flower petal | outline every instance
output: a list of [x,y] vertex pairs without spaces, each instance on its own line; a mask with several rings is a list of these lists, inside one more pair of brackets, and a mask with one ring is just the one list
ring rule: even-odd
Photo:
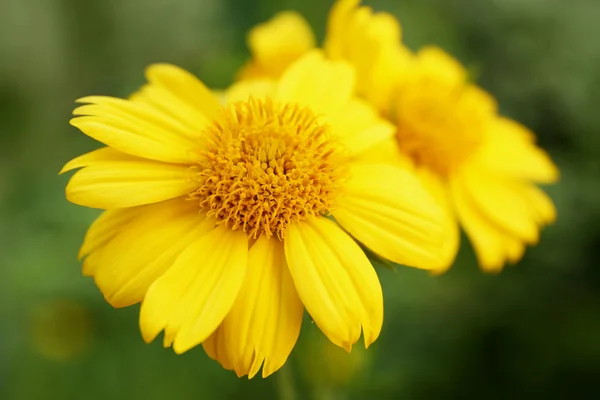
[[444,215],[443,220],[443,234],[444,238],[441,250],[443,262],[440,268],[430,271],[436,275],[446,272],[452,265],[458,252],[460,243],[460,230],[446,183],[437,176],[427,170],[423,169],[418,171],[418,175],[421,181],[440,206]]
[[365,102],[358,99],[352,99],[343,109],[331,116],[328,120],[333,133],[340,137],[345,145],[349,150],[351,155],[357,155],[389,138],[393,137],[396,130],[395,126],[378,116],[374,109]]
[[121,229],[117,235],[103,248],[100,262],[94,273],[95,282],[108,302],[115,307],[125,307],[142,301],[150,285],[164,273],[173,263],[180,253],[194,241],[214,227],[214,221],[203,217],[198,214],[197,204],[181,198],[173,200],[145,206],[138,216]]
[[76,172],[70,180],[66,188],[67,199],[76,204],[89,207],[105,209],[127,207],[159,202],[180,196],[191,192],[197,187],[197,183],[193,181],[193,172],[189,166],[169,164],[148,160],[132,158],[126,161],[108,161],[95,163]]
[[539,238],[539,230],[536,222],[537,212],[528,205],[526,197],[515,187],[518,183],[512,182],[515,178],[508,178],[479,169],[470,169],[462,170],[460,178],[473,203],[489,221],[514,236],[528,243],[536,243]]
[[146,70],[146,76],[150,84],[145,86],[139,93],[140,96],[145,96],[146,100],[155,107],[179,120],[189,126],[201,127],[215,115],[221,108],[218,98],[197,78],[192,74],[174,65],[162,63],[149,66]]
[[251,97],[258,99],[265,99],[271,96],[275,93],[276,89],[275,81],[269,80],[249,80],[247,81],[240,81],[235,83],[226,90],[225,97],[225,103],[228,103],[238,101],[247,101]]
[[336,207],[332,213],[335,219],[352,235],[377,254],[393,262],[423,269],[435,269],[444,264],[441,249],[444,238],[443,231],[444,215],[440,207],[424,187],[417,177],[408,171],[388,165],[357,165],[351,168],[351,176],[342,195],[336,201]]
[[310,107],[316,113],[328,114],[340,110],[350,101],[354,86],[355,78],[353,68],[344,62],[337,62],[326,60],[322,52],[314,49],[292,64],[282,76],[279,84],[277,98],[284,102],[291,102]]
[[362,325],[366,348],[379,337],[383,321],[383,300],[381,287],[376,273],[368,259],[358,245],[333,222],[321,217],[314,217],[300,223],[290,225],[284,242],[286,258],[292,277],[300,298],[314,321],[333,343],[350,351],[352,346],[359,338]]
[[221,326],[227,345],[228,356],[238,376],[248,375],[250,379],[257,373],[264,361],[263,378],[268,376],[283,366],[296,342],[299,334],[304,309],[295,288],[286,263],[283,245],[280,241],[272,238],[268,239],[264,237],[259,238],[249,251],[248,264],[245,281],[234,305]]
[[78,255],[79,259],[104,246],[125,226],[139,214],[145,208],[141,205],[140,207],[118,208],[105,211],[91,224],[86,234]]
[[327,29],[327,35],[324,47],[328,51],[328,55],[335,58],[339,58],[343,57],[348,47],[347,29],[349,24],[359,5],[361,0],[337,0],[332,7],[328,16]]
[[216,113],[221,107],[210,90],[197,78],[194,75],[183,69],[174,65],[162,63],[149,66],[146,71],[146,76],[150,83],[159,85],[169,89],[181,99],[186,101],[189,104],[195,106],[207,116],[210,117]]
[[73,170],[103,162],[104,161],[124,161],[136,159],[135,157],[118,151],[110,147],[103,147],[77,157],[71,160],[63,167],[59,173],[60,174]]
[[218,362],[224,369],[229,370],[233,370],[234,368],[232,363],[229,358],[227,344],[223,335],[223,330],[221,325],[213,334],[202,343],[203,348],[207,355],[212,359]]
[[165,335],[173,336],[173,347],[176,353],[182,353],[206,340],[219,326],[231,308],[238,294],[243,282],[247,264],[248,247],[246,234],[240,231],[234,231],[221,225],[198,239],[182,252],[168,271],[151,285],[142,303],[140,315],[140,325],[143,337],[146,342],[152,341],[161,330],[165,329]]
[[286,11],[277,14],[270,20],[251,29],[247,39],[249,48],[253,58],[252,62],[244,68],[241,74],[242,79],[267,77],[274,78],[279,78],[285,69],[292,63],[304,54],[315,47],[315,38],[309,24],[299,13],[292,11]]
[[483,216],[478,208],[473,202],[465,188],[464,183],[459,179],[454,179],[450,180],[450,191],[452,200],[460,222],[473,245],[480,267],[485,271],[495,273],[501,271],[504,264],[507,259],[515,263],[522,256],[524,249],[523,244],[519,241],[502,231]]
[[100,250],[95,252],[93,252],[84,258],[82,268],[82,274],[87,277],[92,277],[95,271],[100,264],[101,254]]
[[74,110],[75,117],[69,122],[87,135],[119,151],[136,156],[159,161],[181,163],[195,161],[198,156],[194,150],[197,146],[196,142],[203,126],[197,126],[193,129],[184,126],[176,120],[155,111],[150,107],[142,103],[121,99],[102,96],[91,96],[77,100],[83,103],[92,103],[81,106]]
[[356,70],[357,80],[356,92],[362,97],[386,115],[391,111],[392,99],[397,88],[395,84],[401,72],[406,68],[412,56],[409,50],[401,45],[401,30],[399,22],[393,15],[383,12],[374,13],[370,7],[360,7],[360,0],[338,0],[333,6],[328,18],[327,33],[324,46],[327,57],[336,60],[343,59],[350,63]]
[[354,161],[363,164],[382,164],[393,165],[411,171],[415,171],[415,166],[413,160],[402,152],[395,137],[391,137],[376,144],[365,151],[360,153],[355,156]]
[[535,136],[526,128],[516,122],[506,118],[497,118],[491,125],[487,137],[487,141],[481,151],[477,155],[475,163],[501,174],[506,174],[516,178],[532,180],[536,182],[551,183],[558,180],[559,172],[547,153],[535,145],[534,140]]
[[462,64],[448,53],[439,47],[433,46],[424,46],[419,51],[417,61],[419,65],[418,68],[424,71],[435,71],[435,76],[444,82],[449,86],[462,86],[467,79],[468,73]]
[[519,191],[520,195],[523,196],[529,207],[533,217],[539,225],[549,224],[555,221],[556,217],[556,209],[553,202],[547,194],[533,184],[527,184],[519,182],[515,189]]

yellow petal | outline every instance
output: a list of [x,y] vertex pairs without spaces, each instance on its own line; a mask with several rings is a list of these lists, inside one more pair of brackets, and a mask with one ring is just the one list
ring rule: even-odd
[[463,85],[467,77],[467,72],[460,62],[442,49],[434,46],[425,46],[417,53],[419,68],[423,70],[422,74],[427,72],[424,71],[430,71],[435,74],[436,78],[443,81],[450,86],[459,85]]
[[443,231],[444,215],[440,207],[414,174],[402,169],[386,165],[367,165],[357,164],[351,168],[351,177],[347,183],[344,192],[336,201],[336,207],[332,213],[335,218],[347,231],[375,253],[393,262],[423,269],[438,269],[445,262],[442,258],[441,249],[444,238]]
[[529,243],[537,243],[539,236],[539,231],[535,220],[537,213],[528,206],[527,199],[515,188],[516,184],[512,182],[513,178],[506,178],[480,170],[466,169],[461,172],[461,178],[464,183],[465,190],[467,190],[473,203],[488,220],[509,233]]
[[[384,13],[374,15],[374,20],[371,26],[371,40],[375,40],[377,44],[377,52],[375,58],[371,65],[367,64],[363,80],[361,73],[357,73],[357,92],[366,100],[375,106],[385,116],[390,116],[399,91],[397,83],[404,72],[408,69],[413,58],[413,53],[399,42],[399,35],[392,38],[391,33],[383,34],[379,31],[394,31],[393,27],[398,24],[397,20],[391,15]],[[387,37],[389,38],[387,42],[380,39]],[[391,26],[393,28],[385,28]]]
[[547,194],[533,184],[529,184],[519,183],[517,189],[526,201],[535,220],[540,225],[553,223],[556,218],[556,209],[552,201]]
[[168,64],[156,64],[149,66],[146,70],[146,76],[151,85],[159,87],[170,94],[169,99],[177,99],[176,104],[167,105],[163,100],[167,100],[167,98],[156,98],[157,104],[175,112],[174,115],[184,117],[183,110],[175,111],[174,105],[181,106],[187,109],[186,113],[194,111],[200,114],[205,119],[209,120],[220,110],[221,106],[218,100],[210,90],[198,79],[190,73],[174,65]]
[[459,249],[460,241],[460,231],[447,185],[437,176],[427,170],[422,169],[417,172],[421,181],[429,192],[435,199],[442,210],[444,215],[443,224],[443,234],[444,238],[441,249],[443,262],[440,268],[430,271],[436,275],[446,272],[452,265]]
[[396,130],[395,126],[389,122],[379,117],[375,110],[367,103],[358,99],[353,99],[341,110],[330,117],[328,121],[334,134],[340,137],[352,155],[357,155],[375,146],[388,139],[392,138]]
[[69,122],[87,135],[119,151],[136,156],[167,162],[189,162],[197,159],[197,154],[193,151],[197,147],[196,142],[202,127],[197,127],[193,130],[182,126],[171,118],[163,116],[145,105],[127,100],[100,96],[80,98],[77,102],[92,103],[81,106],[74,110],[75,117]]
[[315,39],[310,26],[307,22],[298,12],[286,11],[278,14],[268,21],[258,25],[250,30],[247,41],[253,58],[251,64],[242,71],[242,79],[261,77],[279,78],[285,69],[292,63],[304,54],[315,47]]
[[302,57],[291,65],[285,72],[281,78],[278,89],[278,99],[284,102],[290,102],[310,107],[316,113],[328,114],[339,110],[347,104],[354,89],[355,76],[351,66],[343,62],[337,62],[326,60],[322,52],[313,50]]
[[477,207],[473,202],[460,179],[454,179],[450,180],[450,191],[452,200],[460,222],[473,245],[480,267],[485,271],[495,273],[501,271],[505,262],[508,257],[517,255],[519,248],[519,243],[515,243],[515,239],[510,237],[501,231],[482,216]]
[[218,362],[224,369],[229,370],[233,370],[234,368],[232,363],[229,358],[227,344],[223,335],[223,330],[221,325],[213,334],[202,343],[203,348],[207,355],[212,359]]
[[107,301],[114,307],[125,307],[140,302],[151,284],[157,279],[171,266],[178,255],[194,241],[214,227],[214,222],[199,215],[197,204],[181,198],[147,206],[109,242],[102,251],[101,261],[94,271],[94,280]]
[[286,258],[292,277],[300,298],[314,321],[317,325],[333,343],[349,351],[354,343],[359,339],[362,326],[366,348],[376,340],[380,333],[383,321],[383,297],[378,277],[368,259],[358,245],[333,222],[321,217],[314,217],[300,223],[290,225],[284,242]]
[[191,192],[197,187],[197,183],[193,181],[193,172],[188,166],[162,163],[143,159],[133,159],[129,161],[109,161],[96,163],[80,170],[73,175],[66,188],[67,199],[76,204],[89,207],[105,209],[127,207],[159,202],[180,196]]
[[525,244],[518,240],[513,237],[508,236],[504,236],[504,241],[506,249],[507,259],[509,263],[514,264],[519,261],[522,257],[524,253],[525,249]]
[[534,135],[523,126],[514,121],[504,118],[497,118],[491,125],[486,137],[487,141],[475,160],[473,164],[482,166],[495,172],[512,176],[516,178],[532,180],[536,182],[547,183],[555,182],[559,176],[559,171],[546,152],[536,146],[533,141]]
[[400,73],[408,64],[412,56],[409,51],[402,46],[400,41],[401,35],[400,25],[395,17],[387,13],[375,13],[368,7],[359,7],[360,0],[342,0],[335,3],[331,10],[328,21],[327,32],[324,46],[327,56],[336,60],[344,59],[355,68],[357,77],[357,93],[372,104],[382,112],[388,112],[391,107],[392,96],[396,89],[395,83]]
[[131,156],[109,147],[104,147],[99,149],[86,153],[71,160],[63,167],[59,173],[60,174],[73,170],[103,162],[104,161],[123,161],[135,159]]
[[[128,99],[123,99],[105,96],[89,96],[76,100],[80,103],[86,103],[74,110],[73,114],[77,116],[92,116],[101,117],[105,115],[124,118],[133,121],[137,124],[141,124],[146,127],[155,128],[161,133],[168,133],[167,138],[171,138],[176,141],[180,141],[185,144],[194,143],[200,136],[200,129],[203,127],[197,125],[187,126],[185,122],[152,106],[150,102],[138,93],[133,95]],[[159,136],[155,140],[164,140]]]
[[225,102],[228,103],[238,101],[246,101],[251,97],[258,99],[265,99],[274,95],[276,88],[275,81],[269,80],[249,80],[247,81],[240,81],[235,83],[230,87],[228,89],[225,94]]
[[173,347],[176,353],[182,353],[206,340],[219,326],[234,303],[243,282],[247,264],[247,237],[243,232],[231,230],[221,225],[198,239],[185,249],[175,261],[171,268],[151,285],[142,303],[140,315],[140,327],[145,342],[151,342],[161,330],[165,329],[165,334],[173,337]]
[[259,238],[249,251],[246,278],[234,305],[221,326],[227,346],[228,356],[238,376],[248,375],[250,379],[257,373],[264,361],[263,378],[268,376],[283,366],[296,343],[299,334],[304,309],[295,288],[286,263],[283,245],[278,239],[268,239],[264,237]]
[[356,9],[360,3],[360,0],[337,0],[332,7],[328,16],[326,41],[324,46],[329,56],[336,58],[342,58],[345,52],[346,42],[349,38],[347,36],[347,28],[349,27],[349,23]]
[[78,255],[79,259],[104,246],[124,227],[142,211],[145,207],[141,206],[140,207],[120,208],[104,211],[90,226],[86,234]]
[[83,275],[88,277],[92,277],[95,271],[100,264],[101,255],[101,251],[96,251],[86,256],[83,261],[82,270]]
[[391,165],[412,171],[415,171],[415,165],[411,158],[402,153],[395,137],[391,137],[376,144],[365,151],[360,153],[355,156],[354,161],[358,163],[375,164],[386,164]]

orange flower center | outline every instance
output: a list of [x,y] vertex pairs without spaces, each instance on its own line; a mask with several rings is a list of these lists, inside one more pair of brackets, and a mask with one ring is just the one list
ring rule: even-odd
[[246,102],[233,103],[223,109],[205,134],[206,144],[196,177],[200,186],[191,196],[199,201],[200,208],[216,218],[217,223],[224,224],[235,230],[241,229],[254,239],[261,235],[274,236],[283,239],[289,224],[309,217],[328,213],[344,177],[346,160],[339,143],[330,138],[328,127],[319,123],[311,110],[293,105],[281,105],[268,101],[251,99]]

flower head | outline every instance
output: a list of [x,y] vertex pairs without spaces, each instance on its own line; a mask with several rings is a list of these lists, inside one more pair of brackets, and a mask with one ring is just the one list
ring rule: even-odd
[[383,322],[383,299],[378,277],[356,239],[379,255],[410,266],[428,269],[440,266],[441,210],[413,174],[397,167],[357,162],[359,154],[393,136],[395,129],[364,102],[352,97],[355,73],[345,63],[328,61],[316,50],[295,61],[278,80],[237,84],[224,94],[224,106],[202,83],[190,74],[172,65],[154,65],[147,69],[148,84],[128,100],[97,96],[83,98],[71,125],[108,146],[69,161],[62,172],[79,168],[66,187],[67,198],[74,203],[105,210],[90,228],[80,251],[84,274],[92,276],[108,302],[118,308],[141,302],[140,329],[147,343],[164,330],[164,344],[181,353],[201,343],[209,356],[239,375],[253,376],[263,367],[262,376],[270,375],[284,364],[298,337],[304,309],[333,343],[349,350],[363,332],[365,347],[377,340]]
[[[461,64],[439,48],[425,47],[415,55],[403,50],[403,62],[394,64],[389,61],[399,57],[400,37],[396,34],[395,45],[377,46],[379,50],[390,55],[377,57],[371,69],[396,72],[379,74],[380,78],[387,81],[387,88],[380,85],[366,85],[361,95],[377,107],[380,113],[396,125],[396,136],[361,156],[369,159],[387,157],[389,162],[413,166],[416,173],[445,210],[445,222],[446,240],[444,244],[445,265],[436,271],[442,272],[451,266],[459,246],[458,222],[462,225],[473,244],[480,266],[486,271],[499,271],[507,261],[516,262],[521,258],[526,244],[535,244],[538,240],[540,227],[553,221],[556,214],[552,202],[534,183],[553,183],[558,177],[558,171],[548,156],[535,145],[535,136],[520,124],[499,115],[495,100],[481,88],[469,81],[467,72]],[[373,17],[359,32],[349,31],[358,37],[352,42],[357,45],[351,50],[341,51],[338,57],[349,61],[359,72],[363,66],[354,56],[374,46],[359,46],[373,35],[369,32],[379,25]],[[355,26],[351,22],[370,11],[353,0],[341,0],[333,10],[330,21],[344,20],[336,26]],[[328,35],[330,46],[341,47],[346,40],[344,35]],[[368,75],[362,74],[363,80],[368,83]]]

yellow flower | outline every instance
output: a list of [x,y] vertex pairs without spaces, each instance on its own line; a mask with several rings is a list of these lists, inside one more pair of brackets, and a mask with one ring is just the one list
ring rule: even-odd
[[150,342],[164,329],[164,344],[181,353],[201,343],[209,356],[239,375],[255,376],[263,363],[263,378],[282,367],[298,338],[304,307],[331,342],[349,351],[363,331],[365,347],[377,339],[383,322],[383,298],[377,275],[355,239],[385,257],[410,266],[429,269],[440,265],[441,211],[413,174],[395,167],[356,163],[358,153],[393,135],[394,127],[381,119],[365,103],[353,98],[354,73],[346,63],[328,61],[316,50],[292,64],[279,81],[237,85],[225,94],[224,106],[196,77],[172,65],[153,65],[146,70],[149,83],[129,100],[97,96],[83,98],[71,124],[107,146],[67,162],[62,172],[78,168],[66,187],[67,198],[73,203],[105,210],[89,229],[80,252],[85,275],[92,276],[108,302],[118,308],[141,302],[140,327],[144,340]]
[[[500,271],[506,262],[517,262],[522,256],[526,245],[538,243],[540,226],[553,222],[556,215],[553,203],[534,183],[552,183],[558,179],[558,170],[545,152],[535,145],[535,136],[519,123],[500,116],[494,99],[479,87],[469,82],[467,72],[461,64],[442,50],[434,47],[425,47],[414,56],[400,50],[400,37],[396,34],[395,45],[379,46],[380,50],[391,54],[377,58],[372,69],[380,72],[379,79],[388,83],[386,88],[379,85],[366,85],[360,94],[374,104],[381,113],[396,124],[397,132],[394,138],[371,149],[361,156],[364,160],[373,159],[414,166],[415,171],[445,211],[444,266],[433,272],[441,273],[451,266],[459,247],[459,222],[473,244],[480,265],[485,271],[494,272]],[[330,17],[330,26],[341,33],[327,35],[329,47],[342,48],[349,39],[343,34],[345,27],[349,27],[355,47],[348,46],[337,54],[338,58],[347,60],[357,69],[360,82],[362,65],[368,61],[359,56],[369,51],[368,39],[379,24],[374,17],[356,34],[358,16],[369,11],[355,0],[341,0],[334,8]],[[368,82],[368,75],[362,74],[363,81]],[[389,61],[402,58],[402,63]]]
[[[396,136],[360,155],[361,161],[387,162],[414,169],[445,211],[444,264],[434,272],[443,272],[451,266],[459,247],[459,222],[472,241],[481,267],[487,271],[500,271],[507,261],[514,262],[520,260],[526,244],[536,244],[540,227],[555,220],[554,204],[534,183],[552,183],[558,179],[558,171],[548,156],[536,146],[534,135],[516,122],[500,116],[493,98],[468,80],[467,74],[462,65],[441,50],[433,47],[425,48],[415,55],[402,46],[398,21],[387,13],[373,13],[370,8],[359,6],[361,0],[338,0],[331,10],[324,49],[330,59],[348,61],[357,73],[356,93],[376,107],[380,114],[397,125]],[[270,31],[281,42],[284,30]],[[254,55],[261,53],[256,43],[251,49]],[[271,25],[283,24],[276,17]],[[296,22],[288,27],[300,36],[300,31],[291,28]]]

